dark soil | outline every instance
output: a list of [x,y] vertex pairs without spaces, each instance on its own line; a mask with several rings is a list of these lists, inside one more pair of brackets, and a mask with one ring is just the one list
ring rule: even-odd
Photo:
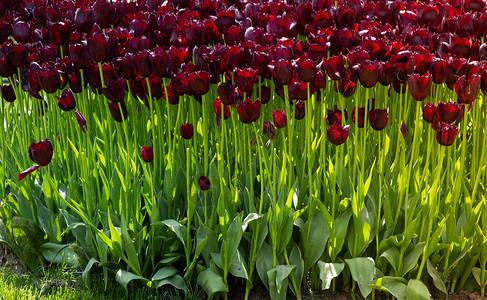
[[8,268],[10,269],[14,272],[19,274],[24,273],[24,268],[21,260],[14,255],[9,249],[6,248],[9,248],[1,243],[0,244],[0,268]]

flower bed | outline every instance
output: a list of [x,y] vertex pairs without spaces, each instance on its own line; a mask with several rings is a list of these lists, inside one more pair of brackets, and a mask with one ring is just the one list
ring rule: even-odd
[[255,283],[263,282],[272,299],[284,299],[290,291],[299,299],[303,288],[335,289],[336,278],[364,297],[387,292],[399,299],[429,299],[433,285],[442,296],[464,288],[485,291],[486,238],[486,104],[482,93],[487,93],[486,51],[487,13],[484,1],[332,1],[272,2],[153,0],[126,2],[88,1],[6,0],[0,6],[0,42],[1,130],[0,213],[0,236],[31,270],[48,261],[83,269],[86,283],[93,268],[102,267],[105,278],[112,273],[125,288],[132,280],[157,288],[168,285],[187,293],[198,284],[209,296],[226,295],[233,286],[246,284],[246,299]]

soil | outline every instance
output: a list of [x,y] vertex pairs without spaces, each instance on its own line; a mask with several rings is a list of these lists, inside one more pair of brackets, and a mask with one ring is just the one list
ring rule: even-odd
[[6,268],[10,269],[14,272],[20,274],[24,273],[24,268],[21,260],[12,253],[6,246],[1,243],[0,244],[0,268]]

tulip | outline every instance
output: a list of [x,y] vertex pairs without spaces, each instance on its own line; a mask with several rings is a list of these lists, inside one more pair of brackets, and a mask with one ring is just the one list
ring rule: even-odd
[[431,85],[432,81],[432,76],[428,73],[424,75],[414,74],[409,75],[408,80],[408,87],[411,94],[416,101],[421,101],[427,98],[430,92]]
[[238,88],[244,92],[248,93],[252,91],[253,90],[253,86],[256,81],[258,77],[258,71],[250,68],[241,69],[237,68],[235,68],[233,72],[234,72],[234,77]]
[[[220,98],[216,98],[214,102],[214,110],[216,114],[220,119],[221,117],[221,112],[222,100],[221,102]],[[230,111],[229,107],[223,104],[224,106],[224,119],[228,119],[230,116]]]
[[375,64],[370,61],[365,61],[359,65],[359,73],[358,71],[360,83],[364,86],[364,87],[369,88],[373,87],[376,83],[378,79],[379,75],[377,64]]
[[13,102],[16,100],[16,96],[13,87],[10,85],[3,85],[5,86],[1,86],[0,92],[0,96],[8,102]]
[[251,101],[250,98],[245,99],[247,100],[241,102],[237,104],[237,113],[238,111],[240,121],[247,124],[250,124],[255,121],[260,117],[261,102],[258,99],[254,102]]
[[303,59],[298,63],[297,68],[299,77],[305,82],[312,82],[314,79],[317,73],[317,69],[315,65],[311,60],[307,59]]
[[356,90],[357,86],[356,83],[356,79],[352,79],[348,71],[344,73],[344,75],[338,81],[338,91],[346,98],[347,98],[353,95]]
[[407,127],[404,121],[403,121],[400,127],[400,129],[399,129],[404,139],[408,138],[407,137]]
[[231,83],[232,82],[224,82],[217,87],[217,92],[219,97],[223,103],[223,104],[228,105],[233,105],[233,104],[235,100],[235,91],[236,85]]
[[126,80],[122,78],[112,82],[107,83],[105,88],[102,89],[103,93],[107,99],[115,103],[121,102],[125,98],[126,90],[127,87]]
[[327,130],[327,135],[328,139],[331,143],[335,145],[339,145],[343,144],[346,140],[348,136],[349,130],[349,125],[347,125],[343,127],[339,124],[337,123],[333,123]]
[[75,110],[75,113],[77,121],[81,128],[84,133],[86,133],[87,125],[87,123],[85,117],[77,110]]
[[458,103],[470,104],[473,102],[480,92],[480,86],[481,78],[479,75],[475,74],[466,79],[465,76],[460,76],[455,84],[455,91],[458,97]]
[[166,78],[172,77],[171,76],[171,58],[168,52],[166,51],[155,51],[150,53],[150,59],[152,67],[153,70],[155,75],[161,78],[165,77]]
[[150,59],[149,52],[147,50],[139,52],[133,56],[133,61],[135,69],[136,72],[141,76],[145,78],[149,76],[152,72],[152,67]]
[[77,43],[75,44],[70,44],[69,47],[69,53],[70,57],[73,62],[75,68],[80,69],[86,69],[87,66],[91,59],[89,54],[84,43]]
[[446,103],[439,101],[438,106],[437,108],[440,119],[442,121],[449,124],[453,123],[457,118],[460,112],[461,107],[458,103],[454,102],[450,102]]
[[263,133],[267,135],[270,138],[268,139],[272,139],[274,138],[276,133],[275,131],[275,127],[273,123],[269,121],[270,122],[266,122],[266,120],[263,124]]
[[448,146],[452,145],[458,132],[458,127],[454,124],[448,125],[442,122],[439,122],[436,134],[436,139],[438,143],[444,146]]
[[287,122],[287,118],[286,114],[284,110],[275,110],[277,111],[273,111],[272,116],[273,114],[273,120],[276,128],[280,129],[286,126]]
[[295,102],[295,118],[296,120],[300,120],[304,118],[305,116],[305,103],[298,100],[298,101]]
[[23,44],[29,43],[31,40],[30,25],[22,21],[19,21],[12,26],[12,34],[14,38],[18,43]]
[[386,126],[389,120],[388,115],[387,109],[374,109],[368,112],[368,119],[370,124],[373,129],[379,131],[383,130]]
[[335,105],[334,110],[327,110],[326,122],[330,125],[334,123],[342,124],[342,114],[341,109],[340,111],[335,103]]
[[432,123],[437,115],[438,115],[438,108],[433,104],[428,101],[423,107],[423,119],[428,123]]
[[10,58],[12,66],[16,68],[24,66],[27,62],[28,58],[28,48],[21,44],[17,44],[12,47],[12,48],[10,52]]
[[[364,127],[365,113],[365,107],[360,107],[358,110],[358,126],[359,128],[363,128]],[[355,124],[356,122],[356,107],[354,106],[352,110],[352,120]]]
[[52,158],[53,152],[52,145],[49,139],[48,138],[43,141],[39,141],[38,143],[31,143],[29,147],[29,157],[32,161],[41,166],[45,166],[49,164]]
[[290,61],[283,60],[279,60],[272,65],[269,65],[269,69],[271,72],[273,77],[276,84],[277,85],[287,85],[292,81],[293,77],[293,69]]
[[96,32],[87,38],[87,47],[90,57],[96,62],[101,62],[105,60],[107,58],[108,54],[108,41],[107,37],[103,34],[97,33]]
[[92,11],[90,10],[86,10],[83,8],[77,8],[75,12],[74,20],[74,24],[76,27],[76,29],[82,32],[86,32],[86,33],[90,32],[93,27],[94,23],[94,16]]
[[181,136],[185,139],[191,139],[193,136],[193,125],[188,123],[184,123],[186,124],[182,124],[180,128],[180,132]]
[[38,81],[41,88],[47,93],[51,94],[57,91],[61,83],[60,77],[58,72],[57,71],[54,66],[47,64],[45,64],[37,75]]
[[[118,103],[110,102],[108,104],[110,112],[114,120],[118,122],[123,122],[123,120],[126,120],[128,116],[128,112],[124,101],[122,101]],[[120,112],[120,106],[122,109]]]
[[154,157],[153,152],[153,148],[149,146],[150,147],[144,146],[141,149],[141,154],[140,154],[143,160],[147,163],[148,163],[152,162]]
[[68,90],[63,90],[61,97],[55,96],[58,100],[58,107],[64,111],[70,111],[74,109],[76,105],[76,102],[73,93],[71,89],[66,89]]
[[194,95],[200,95],[200,96],[205,94],[208,93],[210,86],[210,76],[208,72],[204,71],[197,71],[189,74],[188,78],[190,82],[190,86],[191,90]]
[[211,186],[209,178],[205,176],[200,176],[198,180],[198,184],[199,186],[202,191],[205,191],[211,188],[209,187]]
[[68,36],[68,32],[69,28],[71,25],[70,23],[58,22],[48,22],[48,26],[49,34],[51,41],[57,45],[61,45],[65,44],[66,41]]

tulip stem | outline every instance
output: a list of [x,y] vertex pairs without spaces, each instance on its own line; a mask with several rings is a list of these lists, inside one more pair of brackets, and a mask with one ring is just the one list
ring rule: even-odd
[[98,66],[100,77],[101,82],[102,84],[102,88],[106,88],[106,86],[104,82],[104,78],[103,75],[101,62],[98,62]]
[[157,147],[153,147],[154,155],[154,177],[156,181],[157,181],[159,157],[158,157],[157,136],[155,128],[154,106],[152,95],[151,93],[150,82],[148,77],[145,77],[146,81],[149,99],[148,102],[149,102],[150,116],[151,128],[152,140],[152,144],[156,146]]
[[209,168],[208,161],[209,152],[208,145],[208,130],[208,126],[207,122],[208,122],[207,118],[209,117],[207,109],[208,103],[207,104],[206,94],[205,94],[203,95],[202,96],[202,108],[203,128],[202,132],[203,136],[204,157],[204,172],[205,176],[208,176],[208,166]]
[[[313,197],[312,194],[314,181],[313,180],[312,168],[311,163],[311,142],[312,138],[311,136],[312,132],[311,119],[311,107],[310,88],[310,84],[311,83],[307,82],[307,102],[305,105],[305,109],[306,123],[305,134],[307,154],[308,177],[309,185],[308,183],[309,191],[309,199],[308,201],[311,205]],[[289,119],[292,116],[288,116]]]
[[284,85],[284,89],[285,103],[286,114],[289,120],[287,128],[288,134],[289,144],[289,148],[288,146],[289,151],[286,152],[289,158],[289,163],[290,167],[289,174],[289,180],[288,185],[291,187],[294,181],[294,172],[293,139],[293,123],[290,106],[289,100],[289,96],[288,85]]
[[167,130],[166,135],[168,143],[168,147],[169,151],[168,152],[172,149],[171,130],[172,121],[171,118],[171,112],[170,108],[169,97],[166,82],[166,78],[164,77],[162,79],[163,81],[163,85],[166,98],[166,103],[167,123]]

